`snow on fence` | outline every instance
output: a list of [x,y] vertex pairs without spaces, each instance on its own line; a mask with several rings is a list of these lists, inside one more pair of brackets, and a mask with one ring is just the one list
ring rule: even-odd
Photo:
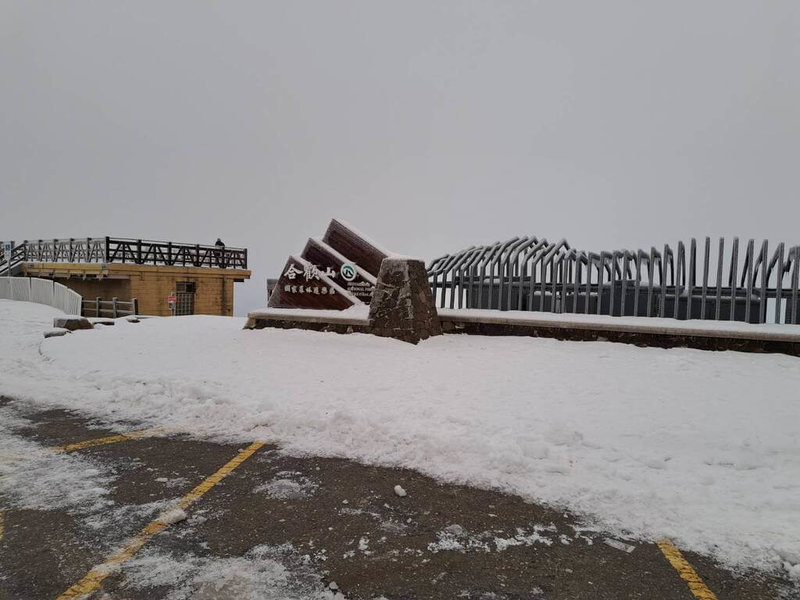
[[82,298],[79,294],[63,285],[50,280],[36,278],[18,277],[0,277],[0,299],[34,302],[51,306],[61,310],[67,314],[81,315]]

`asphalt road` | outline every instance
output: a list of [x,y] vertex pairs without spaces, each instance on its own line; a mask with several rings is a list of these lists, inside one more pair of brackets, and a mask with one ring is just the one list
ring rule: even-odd
[[[695,581],[691,586],[656,543],[622,540],[584,526],[576,516],[497,492],[444,484],[411,471],[366,466],[344,459],[284,456],[273,444],[259,447],[214,482],[168,525],[131,546],[131,540],[167,509],[240,455],[248,446],[218,444],[162,433],[68,450],[111,479],[106,507],[99,510],[75,506],[49,510],[25,508],[13,490],[0,497],[0,600],[59,598],[90,574],[86,597],[134,599],[181,598],[317,598],[322,594],[353,599],[511,599],[526,600],[659,598],[680,600],[800,598],[800,592],[775,575],[756,572],[733,573],[692,552],[681,553]],[[5,398],[0,404],[25,416],[31,423],[6,434],[34,442],[41,450],[111,436],[116,433],[81,416],[63,411],[29,412],[23,404]],[[107,562],[121,547],[126,555],[114,566]],[[397,484],[408,492],[404,498],[394,493]],[[5,456],[12,463],[20,457]]]

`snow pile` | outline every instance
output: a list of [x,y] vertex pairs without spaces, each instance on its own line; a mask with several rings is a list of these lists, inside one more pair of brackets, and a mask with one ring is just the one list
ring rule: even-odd
[[279,500],[295,500],[304,499],[312,496],[318,487],[316,483],[296,472],[289,471],[285,471],[277,474],[275,478],[263,484],[256,487],[253,491],[257,493],[265,493],[271,498]]
[[164,523],[169,524],[174,524],[186,520],[188,517],[187,513],[179,507],[174,507],[167,510],[159,515],[158,520]]
[[242,332],[243,319],[208,317],[154,319],[40,341],[48,320],[18,303],[0,302],[0,348],[14,346],[13,353],[0,352],[1,393],[42,403],[59,403],[99,416],[136,420],[147,426],[162,426],[244,443],[255,439],[276,440],[289,452],[352,458],[369,463],[412,468],[443,480],[505,490],[595,517],[605,528],[625,538],[672,538],[682,547],[713,555],[730,565],[776,567],[785,563],[790,570],[800,552],[800,402],[800,360],[789,356],[649,348],[607,343],[564,342],[548,339],[443,336],[415,346],[384,338],[272,329]]
[[125,564],[122,569],[126,586],[139,591],[162,586],[173,588],[166,600],[343,600],[344,596],[333,591],[324,589],[320,576],[300,557],[293,556],[291,546],[270,547],[265,545],[253,548],[242,557],[232,558],[200,557],[191,554],[181,557],[146,549]]

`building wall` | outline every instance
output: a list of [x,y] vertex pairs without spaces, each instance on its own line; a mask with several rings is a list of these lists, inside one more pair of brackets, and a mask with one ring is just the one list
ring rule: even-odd
[[195,314],[233,316],[233,293],[234,281],[232,277],[213,273],[197,273],[198,269],[185,270],[171,269],[166,272],[142,272],[130,275],[131,296],[138,299],[140,314],[147,315],[168,316],[170,312],[168,297],[176,292],[177,282],[191,282],[195,284]]
[[95,264],[31,263],[25,266],[25,275],[54,279],[79,293],[88,301],[100,297],[107,301],[115,297],[122,301],[138,300],[139,315],[167,316],[171,315],[168,298],[176,292],[177,282],[193,282],[195,286],[194,314],[232,316],[234,304],[234,283],[250,278],[250,271],[245,270],[135,265],[131,264],[110,264],[102,266]]
[[58,283],[65,285],[79,294],[86,300],[93,300],[98,297],[104,300],[110,300],[115,297],[124,301],[129,301],[132,296],[130,282],[128,279],[85,279],[71,278],[69,279],[57,278]]

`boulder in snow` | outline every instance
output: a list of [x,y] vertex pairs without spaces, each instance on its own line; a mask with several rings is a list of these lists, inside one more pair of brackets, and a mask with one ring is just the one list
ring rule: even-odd
[[58,337],[63,336],[71,332],[67,329],[63,328],[54,328],[44,332],[44,337],[45,339],[53,337]]
[[112,319],[106,318],[93,318],[89,321],[94,326],[98,325],[109,326],[114,326],[116,322]]
[[83,329],[92,329],[93,326],[89,320],[83,317],[74,315],[67,315],[62,317],[55,317],[53,321],[53,326],[56,328],[61,328],[73,331]]

